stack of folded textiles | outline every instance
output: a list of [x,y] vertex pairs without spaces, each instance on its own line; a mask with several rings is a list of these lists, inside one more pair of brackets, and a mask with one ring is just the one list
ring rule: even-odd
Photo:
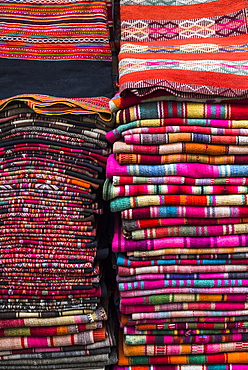
[[[116,219],[115,230],[112,247],[116,254],[118,270],[117,278],[120,297],[120,321],[122,329],[120,336],[118,370],[152,369],[156,370],[199,369],[216,369],[220,370],[233,369],[248,369],[248,323],[248,275],[247,271],[248,259],[248,165],[248,105],[219,103],[165,102],[160,101],[140,104],[117,112],[117,128],[106,134],[109,141],[113,143],[113,153],[107,161],[107,179],[104,185],[104,198],[110,201],[111,211],[121,214],[121,222]],[[210,364],[219,364],[215,368]]]
[[111,211],[117,213],[112,249],[116,254],[117,276],[120,300],[120,320],[119,361],[114,370],[248,370],[248,364],[248,299],[248,276],[247,272],[248,258],[248,134],[247,20],[247,2],[243,0],[236,2],[229,0],[120,0],[121,36],[119,59],[119,91],[109,104],[116,113],[117,128],[107,134],[108,140],[113,143],[114,154],[108,158],[104,196],[110,203]]
[[1,155],[0,195],[1,261],[0,290],[0,366],[1,370],[22,369],[85,369],[104,370],[106,366],[116,362],[115,345],[112,324],[108,319],[107,288],[103,280],[104,274],[103,264],[108,254],[108,240],[106,228],[106,216],[101,194],[107,158],[110,152],[105,136],[106,131],[112,123],[107,98],[96,98],[64,102],[59,99],[37,96],[35,101],[29,96],[2,101],[0,115]]

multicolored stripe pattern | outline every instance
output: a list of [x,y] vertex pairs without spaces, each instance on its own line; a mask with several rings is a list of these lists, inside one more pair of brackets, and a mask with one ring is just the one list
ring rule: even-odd
[[111,109],[115,111],[143,102],[166,99],[171,100],[194,100],[211,101],[216,102],[227,99],[247,99],[247,77],[246,73],[247,65],[247,4],[245,0],[234,3],[230,0],[200,1],[146,1],[132,0],[130,1],[122,1],[120,6],[121,26],[121,44],[119,56],[120,84],[119,91],[110,103]]
[[53,2],[49,1],[22,1],[18,2],[9,0],[1,2],[0,11],[0,16],[1,20],[0,29],[0,54],[1,58],[16,58],[20,59],[60,61],[71,60],[100,60],[111,61],[111,53],[109,43],[109,35],[107,24],[106,2],[101,0],[93,1],[95,0],[88,1],[80,0],[70,1],[66,0]]
[[248,179],[246,165],[247,136],[246,127],[246,104],[228,103],[214,103],[166,101],[162,100],[133,105],[117,112],[118,126],[105,135],[113,145],[113,154],[109,156],[103,193],[105,199],[110,201],[111,212],[115,212],[115,230],[111,248],[116,254],[117,275],[121,329],[120,333],[118,370],[159,369],[216,369],[243,369],[247,362],[247,322],[248,318],[247,303],[247,222],[246,186]]

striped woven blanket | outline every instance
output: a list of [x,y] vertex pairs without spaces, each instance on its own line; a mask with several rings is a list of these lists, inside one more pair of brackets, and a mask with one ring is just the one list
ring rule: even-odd
[[149,133],[133,134],[124,135],[124,142],[128,144],[141,145],[157,145],[173,143],[181,142],[200,143],[212,144],[243,145],[247,145],[248,141],[247,136],[234,136],[212,135],[193,133],[179,132],[181,133]]
[[112,368],[115,370],[246,370],[248,369],[248,365],[244,364],[222,364],[214,365],[208,364],[210,365],[141,365],[137,366],[133,365],[129,366],[124,366],[116,365]]
[[244,364],[235,364],[231,363],[233,364],[226,364],[210,365],[212,364],[206,365],[141,365],[137,366],[133,365],[129,366],[125,366],[115,365],[113,369],[116,370],[246,370],[248,369],[248,365]]
[[247,104],[238,104],[233,102],[227,103],[215,103],[217,104],[209,103],[193,102],[185,101],[181,102],[167,101],[160,101],[156,102],[151,102],[135,105],[124,109],[117,112],[116,119],[117,124],[126,124],[138,120],[176,118],[198,119],[231,120],[248,120],[248,108]]
[[234,4],[232,0],[173,1],[166,2],[162,0],[155,2],[135,0],[123,0],[120,7],[121,23],[121,45],[119,57],[120,85],[119,94],[112,101],[111,108],[115,110],[141,102],[163,98],[169,100],[173,96],[178,99],[189,99],[189,98],[206,100],[210,98],[217,101],[227,98],[242,98],[247,97],[247,76],[246,72],[247,64],[247,20],[245,16],[247,9],[247,2],[242,0]]
[[156,165],[172,163],[195,163],[216,164],[214,165],[223,164],[248,164],[248,155],[229,155],[221,156],[207,155],[185,154],[175,154],[158,156],[154,155],[154,156],[142,154],[136,155],[138,154],[119,154],[115,156],[117,161],[121,164],[134,164],[132,163],[141,164],[152,164]]
[[248,202],[248,198],[246,194],[212,195],[189,195],[165,194],[163,195],[141,195],[130,197],[121,197],[111,200],[110,204],[112,212],[123,211],[132,208],[137,208],[141,207],[165,205],[184,206],[247,206]]
[[182,163],[159,165],[126,165],[121,166],[116,160],[113,153],[108,159],[106,174],[107,178],[111,178],[116,175],[119,176],[152,176],[156,177],[165,176],[189,176],[194,178],[215,177],[215,178],[222,177],[248,177],[248,165],[213,165],[193,163]]
[[[216,144],[211,144],[196,142],[198,143],[185,142],[181,142],[157,145],[129,144],[119,141],[113,144],[113,152],[125,162],[124,158],[132,158],[132,160],[137,160],[137,164],[140,162],[141,154],[145,155],[149,155],[150,160],[150,164],[156,164],[156,158],[163,155],[165,159],[166,158],[173,158],[173,155],[177,154],[186,153],[189,157],[196,154],[201,154],[200,158],[207,158],[210,162],[212,158],[216,160],[216,157],[219,156],[219,162],[224,161],[228,158],[232,156],[237,157],[240,155],[246,157],[248,150],[248,146],[244,145],[238,146],[240,145]],[[130,157],[131,153],[134,156]]]
[[[104,97],[84,98],[80,97],[76,99],[62,98],[39,94],[37,92],[33,95],[29,94],[12,96],[9,98],[3,98],[0,102],[0,121],[1,125],[9,124],[9,120],[21,118],[25,118],[25,111],[31,113],[30,118],[32,118],[32,113],[35,112],[39,114],[58,116],[72,115],[73,119],[76,125],[78,119],[79,123],[86,125],[90,121],[91,125],[101,127],[112,126],[115,124],[108,106],[109,102],[109,99]],[[56,122],[56,128],[58,128],[58,122]]]
[[[122,366],[131,366],[131,370],[134,365],[156,365],[163,364],[162,370],[166,369],[168,365],[178,366],[179,365],[190,364],[194,365],[201,364],[221,364],[247,364],[248,360],[247,352],[241,350],[242,342],[240,342],[240,351],[232,352],[213,353],[209,352],[204,354],[204,345],[199,347],[199,352],[195,350],[194,354],[184,354],[180,352],[185,348],[180,346],[173,348],[175,350],[174,354],[169,354],[165,355],[163,348],[168,348],[165,346],[161,346],[161,354],[157,352],[154,356],[155,348],[142,346],[127,346],[121,340],[118,347],[119,351],[119,359],[118,364]],[[193,348],[190,345],[186,347],[189,351]],[[145,350],[147,350],[147,355],[143,355]],[[244,369],[241,367],[237,367],[238,370]],[[221,347],[216,346],[216,350]],[[135,352],[136,348],[138,352]]]
[[146,176],[148,177],[134,176],[123,176],[113,175],[113,185],[123,185],[146,184],[167,184],[194,185],[248,185],[248,178],[242,177],[244,178],[231,178],[233,177],[225,178],[194,178],[178,176],[168,176],[154,177]]
[[248,121],[246,120],[205,119],[197,118],[175,118],[171,118],[149,119],[137,120],[124,124],[122,124],[106,134],[107,141],[114,142],[122,137],[127,132],[138,133],[135,131],[142,132],[159,132],[160,130],[172,132],[182,130],[191,132],[193,126],[198,130],[209,130],[212,132],[227,132],[230,134],[236,132],[235,135],[239,132],[245,132],[248,127]]
[[209,236],[194,237],[190,236],[185,237],[181,236],[173,236],[151,239],[141,240],[137,240],[137,241],[125,239],[122,234],[118,223],[116,223],[115,231],[112,246],[114,252],[125,252],[139,250],[141,251],[162,249],[169,248],[200,248],[204,249],[213,248],[213,253],[215,253],[214,248],[233,247],[241,247],[247,245],[248,234],[233,235]]
[[0,1],[0,16],[2,20],[0,27],[0,65],[2,86],[0,94],[1,99],[21,94],[44,94],[52,96],[71,98],[76,98],[100,96],[112,97],[113,93],[112,82],[112,59],[109,40],[107,5],[105,0],[94,1],[80,0],[63,0],[56,2],[48,0],[27,0],[19,2],[12,0]]

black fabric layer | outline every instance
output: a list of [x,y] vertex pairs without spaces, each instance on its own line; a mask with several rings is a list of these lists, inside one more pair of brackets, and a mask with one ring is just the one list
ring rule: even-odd
[[32,94],[47,95],[66,98],[78,98],[102,96],[111,98],[113,96],[112,73],[112,62],[75,60],[73,61],[38,61],[0,58],[0,80],[1,84],[0,95],[0,99],[6,98],[21,94]]

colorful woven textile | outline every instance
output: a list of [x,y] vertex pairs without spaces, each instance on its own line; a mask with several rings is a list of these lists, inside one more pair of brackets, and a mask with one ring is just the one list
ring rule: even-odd
[[54,2],[49,1],[29,1],[17,2],[11,0],[2,2],[0,15],[3,22],[0,28],[1,41],[0,46],[0,58],[2,85],[0,99],[21,94],[44,94],[52,96],[71,98],[77,98],[99,96],[106,96],[111,97],[113,93],[112,78],[111,52],[109,42],[109,31],[107,21],[107,4],[105,0],[95,1],[88,1],[80,0],[70,1],[66,0]]
[[[178,119],[178,125],[176,125],[176,120],[171,122],[167,122],[165,118],[163,121],[164,126],[159,126],[155,125],[156,121],[155,119],[154,126],[145,126],[146,120],[136,122],[136,124],[139,122],[142,124],[132,127],[128,128],[125,130],[123,130],[125,126],[130,126],[135,123],[128,124],[123,127],[119,128],[122,137],[134,135],[150,135],[155,133],[160,135],[164,134],[175,133],[191,133],[216,136],[214,135],[223,135],[232,136],[234,135],[239,136],[243,136],[247,135],[247,128],[241,128],[211,127],[206,127],[207,120],[203,121],[201,127],[201,120],[185,120],[185,124],[183,124],[183,120]],[[212,120],[215,125],[223,121],[217,120]],[[233,121],[232,125],[233,124],[238,126],[240,121]],[[110,139],[114,136],[110,135],[106,135],[107,138],[110,137]],[[244,125],[245,121],[241,121],[240,125]],[[150,136],[151,141],[157,138],[154,138]],[[166,123],[170,124],[167,127]],[[226,120],[227,124],[230,122]],[[118,127],[116,130],[118,134]],[[199,121],[199,126],[197,125]],[[196,123],[193,125],[192,123]]]
[[202,217],[207,218],[221,218],[238,216],[240,217],[247,216],[247,212],[248,210],[246,206],[241,207],[231,206],[230,207],[226,206],[210,207],[212,206],[203,207],[199,206],[195,207],[191,206],[186,207],[184,206],[153,206],[151,207],[143,207],[136,209],[130,209],[122,211],[122,217],[125,219],[129,219],[140,218],[138,219],[148,218],[152,216],[156,218],[161,217],[194,217],[198,219]]
[[224,178],[194,178],[178,176],[171,176],[151,177],[123,176],[119,176],[113,175],[112,181],[114,185],[123,185],[146,184],[161,184],[165,185],[166,184],[171,185],[169,184],[192,185],[211,185],[209,186],[216,185],[248,185],[248,178],[242,177],[244,178],[230,178],[232,177]]
[[47,369],[56,368],[60,369],[81,368],[86,364],[91,367],[92,363],[102,370],[107,366],[116,362],[115,340],[111,320],[111,311],[106,302],[108,282],[103,280],[104,262],[109,252],[108,242],[103,236],[109,234],[106,228],[107,220],[101,195],[101,191],[107,159],[110,151],[105,135],[108,125],[111,125],[111,114],[107,107],[105,98],[70,100],[62,100],[58,98],[40,97],[41,101],[36,100],[41,109],[47,110],[47,116],[30,109],[35,102],[30,95],[24,105],[24,98],[5,99],[0,109],[0,151],[1,155],[0,208],[1,249],[0,300],[0,368],[9,369],[19,367]]
[[106,174],[108,179],[116,175],[119,176],[152,176],[156,177],[163,176],[187,176],[188,173],[193,178],[216,177],[242,177],[242,176],[246,177],[248,173],[248,165],[213,165],[190,163],[182,163],[159,165],[131,165],[122,166],[115,160],[114,155],[110,155],[107,166],[107,170]]
[[187,206],[185,205],[194,206],[208,206],[212,205],[217,207],[218,206],[247,206],[247,195],[243,194],[213,195],[188,195],[166,194],[162,195],[139,195],[135,197],[121,197],[110,201],[112,212],[121,211],[135,207],[139,208],[141,207],[170,205],[177,206]]
[[[152,156],[160,156],[167,155],[169,159],[174,154],[188,154],[188,156],[195,154],[201,154],[207,156],[208,159],[211,156],[217,156],[219,155],[227,157],[233,155],[247,155],[247,146],[230,145],[217,145],[197,143],[192,144],[190,143],[176,143],[156,145],[136,145],[128,144],[121,142],[114,143],[113,151],[115,154],[124,156],[124,154],[135,154],[138,156],[135,158],[139,159],[141,154],[149,154],[151,158],[151,162],[153,161]],[[126,157],[129,158],[129,156]],[[218,159],[221,160],[221,158]]]
[[[187,364],[220,364],[236,364],[247,364],[247,354],[245,351],[235,352],[230,352],[207,354],[202,354],[198,353],[196,354],[182,355],[184,354],[179,355],[173,354],[173,355],[143,356],[139,356],[134,354],[134,356],[127,356],[123,351],[122,342],[120,342],[119,347],[119,365],[123,366],[134,365],[157,365],[161,364],[166,365],[173,365],[177,366],[178,364],[182,365]],[[128,351],[130,347],[132,347],[134,350],[136,346],[128,346],[124,344],[125,351]],[[191,346],[187,346],[188,350]],[[242,369],[242,367],[239,368]]]
[[193,163],[200,163],[217,164],[215,165],[222,164],[248,164],[248,155],[241,156],[243,155],[227,155],[222,157],[210,155],[181,154],[164,155],[160,156],[154,156],[151,160],[149,155],[145,155],[125,154],[121,153],[116,156],[117,161],[121,164],[131,164],[135,163],[140,164],[152,164],[157,165],[169,163],[186,163],[184,162]]
[[248,218],[217,218],[213,219],[205,218],[207,219],[184,218],[156,218],[154,219],[147,219],[131,220],[127,220],[123,219],[122,224],[126,232],[127,231],[131,231],[143,229],[150,227],[168,226],[173,225],[212,225],[223,224],[248,223]]
[[230,343],[225,343],[203,344],[198,344],[197,346],[191,345],[183,345],[185,344],[177,345],[164,345],[162,350],[161,346],[153,345],[146,345],[142,346],[140,345],[130,346],[124,343],[124,354],[128,356],[143,356],[141,355],[152,356],[174,355],[198,353],[198,355],[202,353],[210,353],[243,351],[242,347],[246,347],[247,342],[242,342],[241,347],[238,342],[232,342]]
[[141,184],[137,185],[129,185],[115,186],[107,179],[105,182],[103,190],[103,195],[106,200],[108,200],[119,197],[127,197],[143,195],[167,194],[177,194],[175,195],[184,194],[196,195],[209,194],[244,194],[248,193],[248,186],[223,186],[219,185],[209,186],[197,186],[175,185],[164,185],[160,184],[156,185],[145,185]]
[[160,132],[161,129],[164,132],[174,132],[174,131],[178,132],[182,130],[192,132],[192,125],[196,131],[205,130],[212,132],[227,132],[231,135],[231,132],[246,132],[248,125],[248,120],[236,120],[214,119],[190,118],[175,118],[171,117],[169,118],[149,119],[137,120],[133,120],[129,123],[123,124],[115,128],[111,132],[106,133],[106,137],[109,141],[113,143],[125,135],[125,133],[130,131],[133,132],[139,130],[138,132]]
[[237,120],[246,121],[248,117],[248,111],[247,104],[227,103],[212,103],[190,102],[186,101],[182,102],[176,102],[170,101],[166,102],[162,101],[153,102],[135,105],[117,112],[116,117],[117,124],[127,124],[133,121],[140,120],[174,118],[197,119],[220,120]]
[[215,144],[222,144],[243,145],[247,145],[247,137],[243,136],[232,136],[212,135],[192,133],[168,133],[159,134],[161,133],[151,134],[141,134],[125,135],[124,138],[125,143],[130,144],[135,144],[133,145],[142,144],[146,145],[159,144],[157,145],[178,142],[183,142]]
[[82,333],[78,334],[70,335],[46,337],[32,337],[28,338],[24,337],[11,337],[11,346],[8,337],[5,338],[1,337],[0,340],[2,350],[8,349],[12,349],[40,347],[48,347],[65,346],[75,344],[89,344],[95,342],[93,341],[101,340],[105,339],[105,329],[97,329],[94,331],[86,331]]
[[122,366],[116,365],[114,366],[114,370],[242,370],[240,369],[246,370],[248,369],[248,365],[244,364],[240,365],[236,364],[224,364],[214,365],[208,364],[210,365],[147,365],[141,366]]
[[[23,95],[19,95],[8,98],[3,98],[0,102],[0,112],[1,110],[0,119],[1,125],[10,125],[9,121],[24,117],[29,119],[26,125],[30,124],[30,119],[36,116],[33,112],[58,117],[55,121],[49,123],[55,125],[54,128],[61,128],[61,122],[63,124],[63,118],[64,116],[68,118],[74,123],[78,124],[83,123],[83,126],[88,127],[99,127],[113,126],[114,121],[108,107],[109,99],[104,97],[84,98],[69,99],[49,96],[47,95],[36,94],[34,95],[27,94]],[[44,117],[40,121],[47,121]],[[29,113],[29,117],[25,116]],[[60,127],[56,126],[60,123]]]
[[138,0],[130,1],[121,1],[120,11],[121,25],[121,44],[119,56],[119,77],[120,86],[118,94],[111,100],[111,109],[116,110],[142,102],[165,99],[197,99],[219,101],[223,99],[238,99],[247,97],[246,63],[247,43],[247,22],[244,15],[247,8],[246,1],[240,1],[233,6],[232,0],[196,1],[179,2],[173,1],[142,2]]
[[[213,369],[236,364],[239,370],[246,363],[247,313],[247,232],[246,228],[247,208],[246,199],[247,171],[245,162],[247,153],[246,111],[248,105],[235,102],[223,103],[179,102],[163,99],[128,107],[117,112],[118,127],[107,133],[106,137],[113,144],[113,154],[109,156],[107,163],[107,177],[103,189],[104,199],[109,200],[111,211],[116,213],[112,250],[116,253],[117,277],[121,328],[118,365],[120,369],[147,366],[161,366],[165,369],[171,366],[200,366],[207,369],[213,364]],[[125,104],[124,94],[121,103]]]
[[[106,320],[107,316],[105,310],[101,307],[91,313],[86,314],[82,315],[73,315],[73,311],[70,316],[68,311],[67,316],[46,318],[46,326],[64,325],[83,324],[89,324],[97,321]],[[25,317],[27,318],[23,318],[8,320],[0,320],[0,328],[5,329],[23,327],[36,327],[43,326],[44,322],[43,318],[31,318]]]
[[248,238],[247,234],[224,236],[202,237],[167,237],[159,239],[151,239],[136,241],[128,240],[124,238],[121,233],[117,226],[113,241],[113,250],[116,252],[124,252],[138,250],[146,250],[163,249],[168,247],[171,248],[213,248],[213,252],[215,247],[226,247],[245,246]]
[[229,310],[237,308],[238,309],[246,309],[247,307],[247,303],[239,303],[227,302],[223,303],[203,302],[197,302],[193,303],[187,303],[169,304],[155,305],[151,305],[144,307],[141,306],[143,305],[132,307],[134,306],[127,306],[126,308],[126,312],[123,311],[123,313],[128,314],[144,312],[157,312],[161,313],[163,311],[177,310],[181,311],[185,309],[186,311],[189,310],[215,310],[215,311],[227,309]]

